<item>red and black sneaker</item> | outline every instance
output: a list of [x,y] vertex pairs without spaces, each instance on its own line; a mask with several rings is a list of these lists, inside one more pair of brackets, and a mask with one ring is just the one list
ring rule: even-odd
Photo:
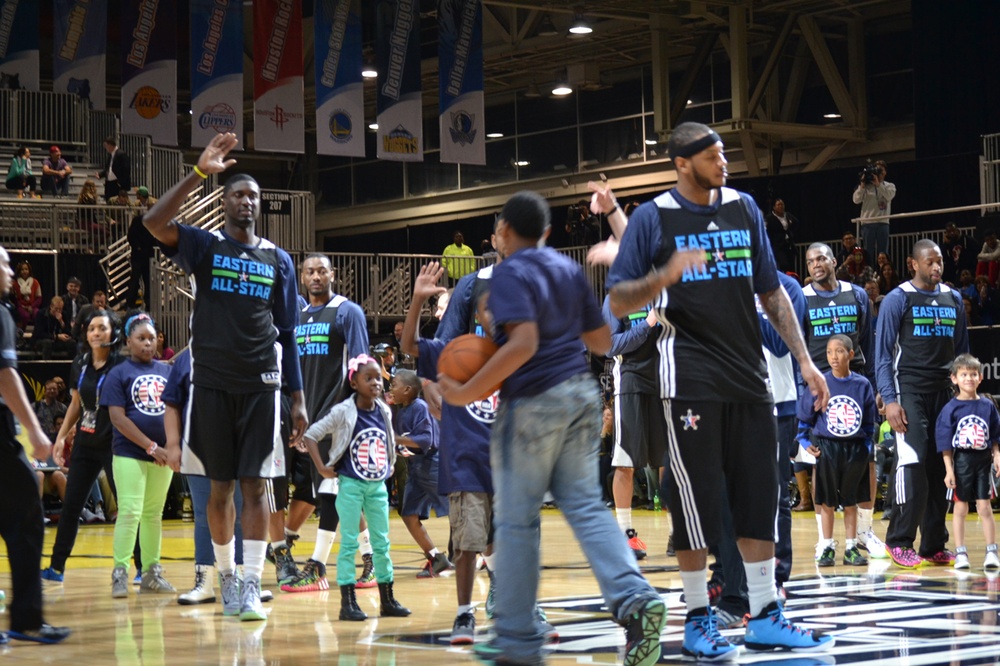
[[625,533],[628,540],[628,545],[632,550],[637,560],[642,560],[647,556],[646,545],[637,535],[636,530],[629,528]]

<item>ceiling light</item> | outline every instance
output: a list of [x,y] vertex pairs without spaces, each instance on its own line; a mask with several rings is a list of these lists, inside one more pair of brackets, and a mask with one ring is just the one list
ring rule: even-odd
[[570,33],[576,35],[585,35],[593,32],[592,28],[583,17],[582,14],[576,14],[569,30]]
[[487,139],[488,138],[500,138],[504,137],[504,134],[500,132],[492,132],[486,134]]
[[538,36],[555,36],[559,34],[559,32],[553,24],[550,14],[544,13],[541,19],[537,33]]
[[379,126],[378,123],[370,123],[368,126],[369,129],[374,130],[378,130]]
[[530,162],[525,160],[520,160],[515,162],[515,166],[520,167],[526,167],[530,165]]
[[656,145],[658,142],[654,139],[646,139],[645,142],[646,145]]
[[361,74],[363,78],[377,78],[378,74],[375,65],[369,60],[364,63]]
[[565,96],[570,94],[573,92],[573,88],[567,82],[560,80],[555,83],[552,90],[552,94],[556,96]]
[[688,99],[686,103],[687,106],[689,107],[693,105],[693,101],[690,99]]
[[824,120],[825,119],[841,119],[841,114],[837,113],[827,113],[823,115]]

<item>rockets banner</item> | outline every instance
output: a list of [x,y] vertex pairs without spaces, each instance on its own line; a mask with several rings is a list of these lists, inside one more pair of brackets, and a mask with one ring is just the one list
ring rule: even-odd
[[54,61],[53,66],[54,92],[74,94],[90,102],[92,109],[106,110],[107,10],[107,0],[53,0],[53,55]]
[[317,0],[314,13],[317,154],[365,157],[365,134],[363,80],[361,75],[362,63],[362,39],[359,0]]
[[439,125],[440,129],[441,162],[486,165],[484,119],[484,93],[482,35],[482,9],[480,0],[441,0],[438,5],[440,93]]
[[379,159],[402,161],[423,161],[420,46],[419,39],[419,0],[379,0],[376,9],[377,22],[376,45],[378,78],[377,91],[377,155]]
[[254,0],[253,5],[254,35],[254,146],[255,150],[295,153],[304,153],[305,124],[304,119],[302,23],[301,0]]
[[37,2],[30,2],[23,0],[0,0],[0,87],[33,91],[40,91],[39,74],[40,57],[39,52],[39,6]]
[[176,117],[177,79],[176,4],[167,0],[139,0],[121,3],[122,90],[121,129],[123,133],[149,135],[154,144],[177,146],[177,121]]
[[191,146],[205,147],[217,133],[233,132],[239,140],[238,149],[243,148],[243,13],[241,0],[190,0],[192,126]]

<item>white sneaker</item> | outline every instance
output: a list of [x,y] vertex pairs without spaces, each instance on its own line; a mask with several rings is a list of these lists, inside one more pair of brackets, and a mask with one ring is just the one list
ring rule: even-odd
[[881,559],[887,559],[889,556],[885,545],[872,529],[870,529],[863,533],[859,532],[857,536],[859,548],[867,551],[870,558]]
[[[960,570],[966,570],[971,568],[970,561],[967,552],[963,551],[960,551],[956,553],[954,564],[954,568]],[[1000,566],[999,562],[997,566]]]
[[988,571],[995,571],[1000,570],[1000,559],[997,554],[997,550],[988,550],[986,554],[983,567]]

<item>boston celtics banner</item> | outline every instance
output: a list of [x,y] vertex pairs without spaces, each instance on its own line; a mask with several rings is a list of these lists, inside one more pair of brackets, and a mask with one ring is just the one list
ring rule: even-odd
[[107,4],[107,0],[53,0],[53,59],[53,92],[74,94],[89,101],[93,109],[106,110]]
[[381,159],[403,161],[423,161],[420,47],[419,38],[419,0],[379,0],[377,7],[377,24],[376,47],[378,76],[377,95],[377,157]]
[[361,27],[359,0],[317,0],[314,13],[317,150],[317,154],[364,157],[365,153],[365,134],[362,68]]
[[0,0],[0,88],[19,89],[39,91],[39,3],[25,0]]
[[243,149],[243,13],[241,0],[191,0],[190,9],[191,52],[192,146],[204,147],[217,133],[233,132],[240,141],[236,149]]
[[301,0],[255,0],[253,4],[254,28],[254,146],[255,150],[296,153],[304,153],[304,136],[303,61]]
[[440,0],[438,16],[439,32],[440,108],[439,124],[440,128],[441,162],[486,165],[484,116],[482,29],[481,0]]
[[177,79],[176,4],[168,0],[139,0],[121,3],[120,24],[122,55],[121,128],[124,133],[149,135],[154,144],[177,146],[177,121],[176,117]]

